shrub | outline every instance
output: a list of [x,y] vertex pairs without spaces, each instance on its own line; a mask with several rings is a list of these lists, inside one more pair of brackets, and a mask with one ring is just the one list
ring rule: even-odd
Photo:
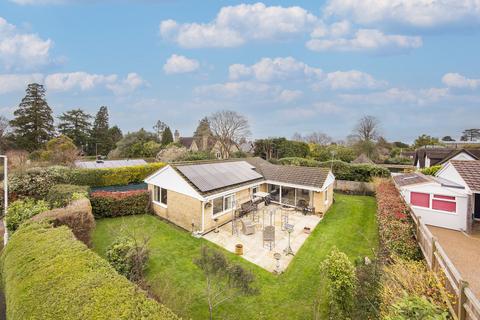
[[53,166],[46,168],[41,167],[29,169],[23,172],[16,173],[9,176],[9,191],[20,196],[40,198],[44,198],[47,194],[49,190],[53,185],[61,183],[67,183],[70,169],[65,167]]
[[381,310],[384,315],[389,313],[389,308],[405,295],[423,297],[434,303],[440,310],[447,311],[448,309],[441,293],[443,289],[435,277],[434,273],[427,268],[423,261],[415,261],[402,259],[394,256],[391,263],[383,267],[381,295],[382,306]]
[[381,282],[382,266],[378,258],[366,264],[365,257],[356,264],[356,275],[357,279],[356,298],[355,319],[379,319],[379,312],[381,304]]
[[8,208],[8,213],[6,217],[6,226],[9,231],[13,233],[18,229],[21,224],[30,218],[42,212],[46,211],[50,209],[48,203],[42,200],[38,201],[34,199],[30,198],[24,198],[26,199],[14,201]]
[[185,161],[194,161],[203,160],[216,159],[212,152],[200,151],[195,152],[189,151],[189,152],[182,156],[178,159],[176,160]]
[[286,165],[305,166],[311,167],[315,167],[319,166],[319,162],[315,160],[297,157],[286,157],[288,158],[283,158],[278,160],[278,164]]
[[45,150],[41,152],[40,157],[42,160],[57,164],[72,164],[77,157],[78,151],[72,139],[64,135],[59,136],[48,141],[45,147]]
[[394,304],[389,308],[389,314],[383,318],[386,320],[445,320],[449,319],[449,315],[447,311],[443,311],[435,305],[429,301],[422,297],[405,295],[401,300]]
[[77,200],[81,198],[87,198],[90,190],[89,186],[80,186],[65,184],[58,184],[60,185],[55,185],[51,187],[47,195],[46,199],[50,204],[51,207],[56,208],[64,207],[71,203],[73,200]]
[[155,163],[151,163],[144,165],[114,168],[94,169],[72,169],[70,175],[68,183],[78,185],[86,185],[92,187],[100,187],[118,185],[125,185],[133,183],[141,183],[145,178],[159,169],[165,166],[165,163],[159,162]]
[[437,165],[439,166],[434,166],[427,168],[422,169],[421,172],[426,175],[428,175],[435,176],[436,174],[442,167],[441,165]]
[[377,210],[377,218],[379,226],[379,232],[382,248],[385,254],[390,255],[394,254],[406,259],[421,260],[421,253],[414,237],[414,223],[410,215],[410,210],[401,197],[398,191],[391,181],[384,180],[379,182],[376,188]]
[[88,199],[85,198],[74,201],[66,207],[52,210],[41,213],[32,218],[33,221],[39,221],[46,220],[52,223],[54,227],[65,225],[70,228],[77,239],[89,246],[91,243],[91,235],[95,227],[95,221],[90,203]]
[[356,280],[355,269],[345,253],[341,252],[336,248],[334,248],[321,265],[322,270],[326,273],[327,282],[328,298],[330,309],[330,319],[351,319],[354,303],[354,297],[356,286]]
[[146,263],[148,259],[149,254],[146,241],[139,243],[134,237],[120,237],[106,249],[106,258],[110,263],[118,272],[126,277],[130,280],[136,282],[142,280]]
[[11,238],[7,247],[3,250],[0,262],[3,286],[6,298],[7,318],[11,320],[36,319],[149,319],[165,320],[170,319],[178,319],[170,310],[147,297],[146,293],[125,278],[117,274],[107,261],[103,259],[74,238],[72,232],[66,227],[53,228],[47,225],[38,223],[31,223],[20,228]]
[[96,218],[113,217],[129,215],[143,214],[148,211],[150,204],[149,190],[133,190],[131,191],[119,192],[101,191],[93,192],[91,195],[91,201],[94,215]]

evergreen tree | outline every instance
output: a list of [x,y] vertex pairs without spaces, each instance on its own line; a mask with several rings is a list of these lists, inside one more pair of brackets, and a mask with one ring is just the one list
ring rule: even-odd
[[194,133],[194,138],[198,138],[204,136],[212,136],[212,131],[211,131],[209,119],[206,116],[199,121],[199,124],[196,129]]
[[116,125],[108,129],[109,143],[110,143],[109,147],[111,151],[112,150],[116,148],[116,144],[121,140],[122,140],[123,136],[121,129],[117,126]]
[[108,110],[106,106],[101,106],[95,117],[91,135],[89,152],[92,154],[103,155],[107,155],[112,148],[112,144],[111,140],[109,136],[109,119]]
[[461,141],[475,141],[480,139],[480,129],[473,128],[475,129],[468,129],[464,130],[461,137]]
[[91,126],[90,118],[91,120],[92,116],[79,109],[75,109],[63,113],[59,118],[61,122],[58,126],[59,132],[73,140],[76,146],[81,148],[83,150],[86,145],[87,144]]
[[14,113],[15,118],[9,122],[13,130],[14,140],[17,146],[25,149],[29,151],[33,151],[40,148],[49,140],[54,136],[54,129],[52,111],[47,102],[45,96],[45,90],[42,84],[33,83],[28,85],[26,91],[26,95],[19,104],[18,108]]
[[166,127],[163,133],[161,143],[164,147],[165,146],[173,142],[173,136],[170,128],[168,127]]

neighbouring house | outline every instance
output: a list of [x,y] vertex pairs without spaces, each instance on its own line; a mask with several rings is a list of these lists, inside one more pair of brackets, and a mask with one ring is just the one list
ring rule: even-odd
[[107,160],[85,161],[75,161],[74,163],[75,167],[80,168],[90,169],[113,168],[124,167],[142,165],[148,164],[145,160],[141,159],[126,159],[124,160]]
[[211,161],[180,163],[170,164],[145,179],[152,194],[153,209],[156,214],[187,230],[204,234],[216,227],[232,220],[234,211],[246,203],[257,201],[261,202],[263,197],[268,195],[272,202],[291,207],[308,207],[313,213],[325,213],[333,202],[333,189],[335,178],[330,169],[305,167],[274,165],[260,158],[247,158],[227,161]]
[[417,216],[421,217],[425,224],[435,226],[456,230],[471,232],[474,226],[480,219],[480,161],[476,160],[451,160],[445,163],[435,176],[426,176],[418,172],[395,176],[394,180],[406,202],[410,205],[413,211]]
[[[174,141],[179,143],[189,151],[194,152],[202,151],[212,153],[218,159],[222,159],[221,146],[220,142],[216,140],[213,136],[208,134],[195,137],[181,137],[179,131],[175,129],[174,137]],[[232,145],[230,152],[232,154],[240,150],[236,145]]]
[[442,148],[430,147],[428,148],[423,148],[417,149],[415,154],[414,161],[414,166],[420,169],[426,168],[437,165],[440,165],[449,161],[450,160],[480,160],[480,149],[464,149]]
[[365,153],[361,153],[357,158],[350,162],[353,164],[368,164],[373,165],[375,164]]

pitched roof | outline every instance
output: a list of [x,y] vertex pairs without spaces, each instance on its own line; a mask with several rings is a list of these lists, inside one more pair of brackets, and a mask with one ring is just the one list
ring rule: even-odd
[[366,154],[362,153],[355,159],[350,163],[357,164],[374,164],[374,163]]
[[[170,165],[193,187],[203,196],[207,196],[234,189],[246,185],[267,180],[290,184],[316,188],[322,188],[327,178],[330,171],[328,168],[275,165],[258,157],[250,158],[224,160],[218,160],[196,161],[174,163]],[[225,163],[236,163],[234,162],[249,163],[251,169],[256,171],[259,175],[250,177],[251,179],[209,190],[202,190],[202,185],[188,174],[182,167],[194,167],[208,164],[211,169],[216,170],[222,165],[226,171],[231,169],[235,166],[225,166],[220,164]],[[209,175],[203,176],[208,179]],[[236,173],[232,172],[232,176]],[[214,165],[219,163],[219,166]]]
[[480,160],[471,161],[467,160],[451,160],[450,162],[454,167],[471,190],[476,192],[480,192]]
[[421,149],[417,149],[415,154],[414,163],[415,164],[419,162],[421,168],[425,167],[425,156],[427,156],[430,160],[430,165],[432,166],[437,164],[453,152],[457,150],[456,149],[448,148],[419,148]]
[[407,186],[424,183],[429,182],[431,181],[430,177],[428,177],[422,174],[417,172],[412,172],[414,173],[409,173],[405,174],[397,175],[393,177],[395,183],[400,187]]
[[192,137],[180,137],[179,140],[180,144],[181,144],[188,149],[188,147],[189,149],[194,141],[194,138]]
[[448,162],[449,160],[462,153],[465,153],[469,155],[473,158],[477,160],[479,160],[480,158],[480,149],[458,149],[460,150],[453,151],[446,157],[438,163],[441,164]]

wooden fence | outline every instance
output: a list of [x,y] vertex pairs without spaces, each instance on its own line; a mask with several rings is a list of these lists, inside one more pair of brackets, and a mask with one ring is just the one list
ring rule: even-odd
[[463,280],[460,274],[446,254],[438,241],[432,234],[421,220],[421,218],[416,216],[411,210],[411,215],[416,225],[416,238],[430,269],[434,271],[437,278],[445,287],[444,297],[447,302],[451,315],[457,320],[480,320],[480,303],[468,286],[467,282]]

